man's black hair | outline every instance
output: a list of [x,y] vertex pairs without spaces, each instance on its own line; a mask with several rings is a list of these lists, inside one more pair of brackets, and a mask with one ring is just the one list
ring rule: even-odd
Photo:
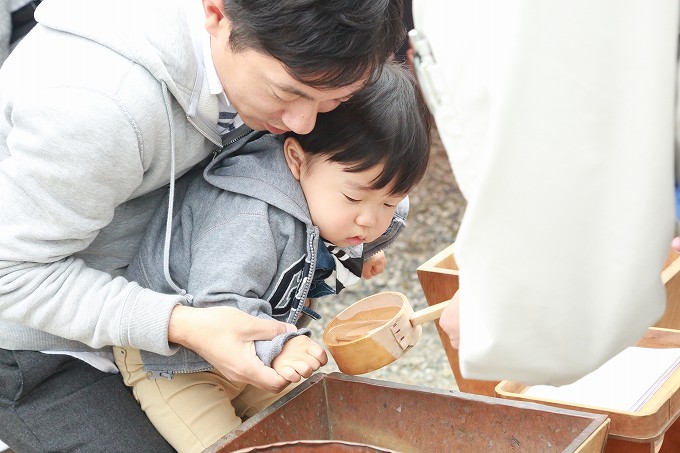
[[425,175],[429,159],[431,116],[412,73],[397,63],[389,62],[384,67],[379,77],[374,83],[363,88],[350,99],[332,111],[318,114],[314,130],[305,136],[290,132],[286,136],[297,138],[306,153],[341,164],[350,172],[361,172],[380,164],[384,165],[383,172],[372,182],[371,189],[390,187],[390,194],[404,194],[411,190]]
[[396,51],[405,38],[405,31],[402,19],[403,8],[402,0],[224,0],[226,14],[231,23],[230,46],[236,52],[252,49],[274,57],[283,63],[292,77],[304,84],[318,88],[336,88],[351,85],[367,76],[376,78],[382,64]]

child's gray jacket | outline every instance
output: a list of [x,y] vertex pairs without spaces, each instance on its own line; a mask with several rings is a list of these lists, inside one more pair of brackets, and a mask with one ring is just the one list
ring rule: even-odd
[[[299,320],[314,273],[319,241],[319,230],[312,223],[304,195],[298,182],[293,177],[283,157],[282,142],[277,137],[259,132],[253,132],[240,141],[225,148],[202,172],[195,170],[178,180],[173,203],[164,203],[154,217],[141,244],[140,251],[127,270],[126,277],[158,292],[184,294],[188,304],[197,307],[224,305],[232,306],[257,317],[275,319],[294,324]],[[213,367],[196,353],[180,347],[174,355],[166,356],[142,351],[145,368],[155,376],[170,377],[171,373],[205,370]],[[259,358],[267,365],[279,354],[286,340],[295,335],[310,333],[306,328],[294,333],[283,334],[270,341],[256,341],[256,350]],[[404,221],[408,208],[407,201],[399,210],[388,232],[367,249],[371,254],[387,246],[405,225]],[[169,241],[164,241],[170,217],[172,221]]]

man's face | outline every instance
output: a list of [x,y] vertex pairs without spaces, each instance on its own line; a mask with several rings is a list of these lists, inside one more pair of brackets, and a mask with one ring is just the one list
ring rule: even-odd
[[222,0],[203,0],[206,17],[206,28],[211,36],[211,51],[216,70],[229,101],[233,104],[243,121],[253,130],[267,130],[278,135],[289,130],[303,135],[313,130],[317,113],[331,111],[364,85],[365,79],[345,87],[329,89],[319,89],[308,86],[294,79],[286,70],[283,64],[275,58],[250,49],[235,53],[231,49],[228,42],[230,30],[229,21],[222,13]]

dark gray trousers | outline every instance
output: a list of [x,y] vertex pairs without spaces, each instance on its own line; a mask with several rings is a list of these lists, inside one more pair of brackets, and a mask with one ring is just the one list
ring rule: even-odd
[[69,356],[44,354],[33,351],[11,351],[0,349],[0,438],[17,453],[59,452],[170,453],[175,452],[152,426],[119,375],[102,372],[79,360]]

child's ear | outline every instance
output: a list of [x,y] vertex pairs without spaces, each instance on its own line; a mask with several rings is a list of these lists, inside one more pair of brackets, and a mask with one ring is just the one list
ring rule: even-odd
[[300,143],[296,138],[289,137],[284,141],[283,150],[285,159],[292,174],[296,180],[300,181],[301,169],[305,158],[305,154]]

